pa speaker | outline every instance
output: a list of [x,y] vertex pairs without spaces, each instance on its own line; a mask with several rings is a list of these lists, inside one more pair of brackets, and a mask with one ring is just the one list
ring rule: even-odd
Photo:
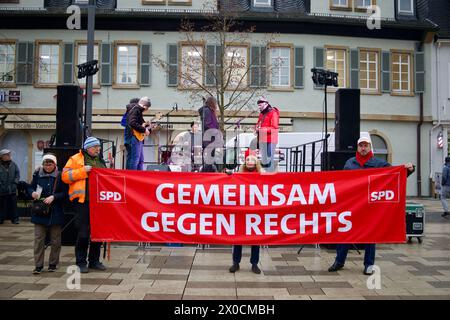
[[322,166],[321,170],[324,171],[330,171],[343,170],[344,167],[347,160],[355,156],[355,152],[351,151],[336,151],[334,152],[322,153]]
[[83,91],[79,86],[71,85],[62,85],[57,87],[57,101],[56,124],[56,147],[74,147],[81,148],[82,142],[82,124],[83,102]]
[[357,142],[360,135],[360,89],[340,89],[336,91],[335,100],[335,150],[340,151],[356,151],[357,147]]
[[167,165],[147,165],[146,170],[149,171],[163,171],[168,172],[166,171],[171,171],[169,166]]

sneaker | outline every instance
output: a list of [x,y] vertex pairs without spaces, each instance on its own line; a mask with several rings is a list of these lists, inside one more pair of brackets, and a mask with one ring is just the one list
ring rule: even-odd
[[57,269],[56,265],[49,265],[48,270],[48,272],[55,272]]
[[42,272],[43,268],[44,267],[35,267],[34,271],[33,269],[33,274],[40,274]]
[[375,272],[374,271],[373,265],[368,265],[370,266],[365,266],[364,270],[363,274],[364,272],[364,275],[371,275]]
[[101,262],[97,262],[95,263],[89,264],[89,268],[92,269],[100,270],[101,271],[105,271],[107,269],[106,266],[104,266]]
[[229,269],[229,271],[230,273],[234,273],[240,269],[239,264],[234,263]]
[[450,215],[450,213],[449,212],[445,212],[440,216],[445,217],[447,216]]
[[261,270],[259,268],[256,264],[253,264],[252,267],[252,269],[251,269],[253,273],[257,274],[261,274]]
[[88,273],[89,271],[87,266],[85,265],[78,265],[79,269],[80,269],[80,273]]
[[335,272],[343,268],[344,266],[345,265],[337,262],[333,262],[335,263],[333,265],[329,267],[328,271],[331,272]]

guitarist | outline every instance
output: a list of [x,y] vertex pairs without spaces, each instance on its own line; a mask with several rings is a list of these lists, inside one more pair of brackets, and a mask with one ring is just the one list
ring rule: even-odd
[[127,150],[127,158],[126,169],[131,170],[143,170],[144,157],[143,152],[144,137],[150,135],[152,129],[150,123],[146,123],[143,117],[143,113],[149,109],[151,105],[150,99],[147,97],[142,97],[137,104],[136,104],[128,111],[127,118],[127,125],[125,131],[125,143]]

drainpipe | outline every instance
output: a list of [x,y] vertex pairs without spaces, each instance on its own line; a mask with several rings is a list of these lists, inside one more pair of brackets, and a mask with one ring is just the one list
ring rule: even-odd
[[417,126],[417,183],[418,197],[422,197],[422,193],[421,189],[422,187],[421,166],[421,129],[424,121],[423,118],[423,93],[420,93],[420,118],[419,122]]

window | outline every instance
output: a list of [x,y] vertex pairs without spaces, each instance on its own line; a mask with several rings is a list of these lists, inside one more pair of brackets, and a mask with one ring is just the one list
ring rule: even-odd
[[398,0],[398,12],[401,14],[406,14],[413,15],[414,13],[414,5],[413,0]]
[[333,10],[340,10],[351,11],[352,9],[351,0],[330,0],[330,9]]
[[412,57],[411,53],[407,52],[392,52],[392,92],[402,94],[411,94],[412,90]]
[[370,136],[372,143],[373,152],[375,157],[382,159],[390,163],[389,158],[389,152],[387,144],[385,140],[380,136],[376,134],[371,134]]
[[339,74],[338,78],[339,88],[343,88],[347,87],[347,49],[343,49],[327,48],[326,51],[326,69],[335,72]]
[[182,88],[198,88],[203,82],[203,69],[204,49],[203,44],[182,44],[181,51],[181,75],[179,83]]
[[5,42],[0,44],[0,82],[3,86],[14,85],[15,81],[15,64],[16,46],[15,42]]
[[35,73],[37,78],[35,82],[37,85],[46,86],[50,85],[51,86],[57,85],[59,83],[60,65],[60,47],[61,47],[59,42],[37,42],[37,72]]
[[[365,12],[369,6],[370,7],[376,5],[376,0],[355,0],[355,10],[358,11],[363,11]],[[359,9],[361,10],[358,10]]]
[[272,87],[291,87],[291,54],[292,50],[291,47],[270,47],[270,59],[271,63],[270,78],[270,83]]
[[226,77],[225,81],[230,79],[229,83],[228,88],[242,88],[248,86],[247,75],[247,70],[248,66],[247,62],[248,58],[248,47],[244,46],[228,46],[226,49],[225,61],[226,65]]
[[121,87],[125,87],[129,86],[134,87],[138,86],[139,72],[138,74],[139,67],[138,63],[139,53],[139,44],[135,43],[116,43],[116,59],[115,72],[115,84]]
[[272,0],[253,0],[253,6],[256,7],[272,7]]
[[379,65],[380,67],[379,60],[379,52],[375,51],[364,50],[360,50],[359,57],[360,55],[360,62],[359,66],[360,72],[360,89],[370,92],[379,92]]
[[[77,58],[75,65],[78,65],[87,62],[87,46],[88,45],[84,44],[77,43],[77,53],[76,60]],[[94,48],[94,60],[99,60],[99,45],[95,43]],[[94,75],[93,80],[94,85],[99,85],[99,72],[96,72],[98,73]],[[81,81],[85,81],[85,77],[84,80],[78,80]],[[85,83],[79,83],[82,85]]]
[[158,5],[164,5],[166,4],[166,0],[142,0],[142,4],[145,5],[157,4]]

